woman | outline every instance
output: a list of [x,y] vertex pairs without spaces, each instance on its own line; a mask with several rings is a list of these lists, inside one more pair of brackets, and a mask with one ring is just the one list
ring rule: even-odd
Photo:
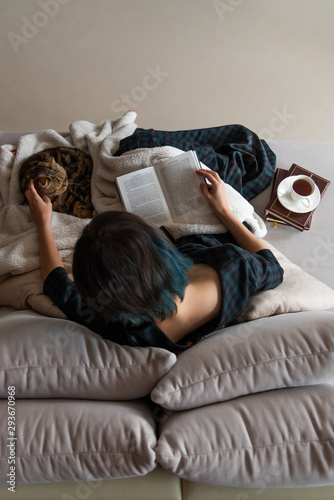
[[232,235],[232,243],[222,243],[218,237],[201,235],[182,238],[173,245],[161,230],[154,227],[132,214],[121,212],[107,212],[92,219],[83,232],[76,245],[73,258],[73,268],[74,284],[68,277],[57,249],[51,228],[52,205],[47,197],[40,198],[31,182],[26,194],[32,216],[36,223],[39,237],[41,270],[44,283],[44,291],[66,315],[69,319],[84,325],[105,338],[121,344],[136,346],[154,345],[178,353],[196,343],[206,335],[230,323],[236,317],[256,291],[274,288],[282,282],[283,271],[272,252],[239,221],[230,210],[227,202],[224,184],[217,173],[209,170],[198,170],[197,174],[210,182],[210,191],[203,182],[200,187],[208,203]]

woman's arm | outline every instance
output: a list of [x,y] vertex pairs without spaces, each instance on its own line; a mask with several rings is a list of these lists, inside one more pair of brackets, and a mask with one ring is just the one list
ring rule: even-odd
[[43,282],[50,272],[57,267],[64,267],[63,263],[57,248],[51,228],[52,206],[50,199],[46,196],[40,197],[37,192],[34,186],[33,180],[31,180],[28,189],[25,193],[27,199],[29,203],[30,212],[36,224],[37,228],[40,251],[40,263]]
[[260,240],[247,229],[231,211],[228,205],[224,183],[219,176],[218,173],[210,170],[202,169],[196,171],[197,174],[209,181],[211,185],[209,189],[205,183],[200,184],[202,191],[209,205],[217,215],[232,235],[240,247],[251,252],[256,253],[264,249],[268,248],[264,242]]

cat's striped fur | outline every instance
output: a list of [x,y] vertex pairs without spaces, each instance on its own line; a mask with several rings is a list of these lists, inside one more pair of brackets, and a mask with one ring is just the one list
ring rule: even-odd
[[27,190],[31,177],[34,181],[34,184],[37,191],[41,196],[46,195],[51,199],[53,210],[59,212],[68,214],[83,218],[91,218],[93,214],[93,207],[91,201],[91,180],[93,165],[91,157],[80,149],[67,147],[56,147],[41,151],[31,156],[24,161],[20,169],[20,185],[23,193]]

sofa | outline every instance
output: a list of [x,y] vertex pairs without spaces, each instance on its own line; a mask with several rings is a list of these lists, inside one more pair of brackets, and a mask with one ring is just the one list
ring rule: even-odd
[[[290,227],[267,222],[267,240],[285,271],[284,282],[276,289],[257,294],[232,325],[212,334],[178,357],[162,349],[119,346],[64,318],[47,317],[29,308],[16,309],[6,303],[3,290],[0,311],[1,420],[0,499],[12,498],[14,490],[19,500],[34,499],[164,500],[329,499],[334,498],[334,226],[331,214],[333,204],[331,184],[313,216],[310,230],[302,232]],[[296,163],[328,179],[333,180],[334,144],[279,141],[267,141],[277,156],[277,167],[287,168]],[[271,192],[270,187],[252,201],[255,211],[262,217]],[[22,133],[1,133],[1,144],[15,144]]]

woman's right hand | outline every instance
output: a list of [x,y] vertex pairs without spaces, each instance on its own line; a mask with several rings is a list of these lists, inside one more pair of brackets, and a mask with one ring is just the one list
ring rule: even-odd
[[30,212],[36,224],[38,229],[51,225],[52,209],[52,204],[50,199],[46,196],[41,197],[37,192],[35,188],[33,179],[31,179],[29,184],[29,188],[26,190],[25,195],[28,201],[29,205]]
[[200,186],[203,194],[207,202],[212,209],[218,216],[223,217],[227,214],[230,213],[230,209],[228,203],[226,195],[225,185],[218,173],[211,170],[204,169],[200,169],[195,172],[205,179],[211,184],[208,187],[206,183],[202,183]]

